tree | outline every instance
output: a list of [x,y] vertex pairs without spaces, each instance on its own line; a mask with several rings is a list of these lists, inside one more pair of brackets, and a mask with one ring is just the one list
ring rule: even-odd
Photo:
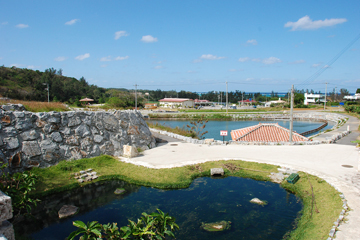
[[359,87],[356,91],[356,93],[360,93],[360,89]]
[[195,121],[190,121],[190,125],[187,125],[187,126],[190,130],[190,131],[194,132],[199,139],[203,139],[204,137],[202,136],[209,132],[207,131],[203,131],[206,126],[206,122],[207,124],[208,120],[203,120],[203,117],[201,117],[201,118]]
[[304,94],[300,93],[294,93],[294,103],[295,105],[299,104],[303,104],[304,102],[304,98],[305,100]]

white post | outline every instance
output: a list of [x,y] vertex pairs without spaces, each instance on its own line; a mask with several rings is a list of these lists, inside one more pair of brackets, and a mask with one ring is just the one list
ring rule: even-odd
[[291,94],[291,102],[290,117],[290,129],[289,142],[292,142],[293,128],[293,108],[294,92],[294,85],[292,85]]
[[327,90],[327,84],[328,84],[326,81],[325,85],[326,83],[325,94],[324,107],[324,111],[326,106]]
[[358,167],[357,171],[360,172],[360,150],[358,153],[359,158],[358,156]]
[[135,84],[135,110],[137,110],[137,84]]
[[228,82],[226,82],[226,114],[228,114]]

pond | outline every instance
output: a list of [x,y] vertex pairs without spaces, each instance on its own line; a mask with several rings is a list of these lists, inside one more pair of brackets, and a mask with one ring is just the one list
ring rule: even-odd
[[[202,239],[206,240],[217,239],[281,239],[289,231],[293,230],[295,221],[302,208],[302,203],[299,198],[283,189],[279,184],[235,177],[217,178],[204,177],[195,179],[189,188],[174,190],[163,190],[129,184],[119,180],[92,184],[71,191],[50,196],[45,199],[34,213],[35,219],[15,225],[16,231],[22,231],[22,235],[38,240],[63,240],[75,229],[71,221],[80,220],[86,223],[95,220],[101,223],[117,222],[119,227],[127,225],[127,219],[135,220],[140,217],[142,212],[152,213],[158,208],[176,218],[176,222],[181,229],[175,232],[176,239]],[[207,232],[200,228],[202,223],[224,221],[231,221],[231,229],[221,232]],[[58,219],[57,211],[65,204],[72,204],[77,206],[81,209],[77,215],[64,219]],[[253,197],[269,202],[264,207],[250,202]],[[115,188],[124,188],[126,193],[122,195],[114,195]]]
[[[278,123],[279,125],[288,129],[290,128],[290,121],[283,120],[269,121],[261,121],[257,120],[247,121],[223,121],[211,120],[206,123],[205,131],[209,131],[202,137],[209,138],[213,138],[216,140],[223,140],[222,136],[220,136],[220,130],[228,130],[228,136],[226,136],[224,140],[227,141],[231,140],[230,131],[251,126],[259,124],[259,122],[264,123]],[[318,128],[325,123],[321,122],[301,121],[293,121],[293,128],[297,133],[301,133]],[[174,128],[174,127],[178,127],[186,129],[190,121],[188,120],[148,120],[148,122],[156,124],[156,123]],[[327,126],[320,131],[323,131],[327,129],[330,129],[335,125],[330,121]],[[316,134],[316,132],[306,136],[307,137]]]

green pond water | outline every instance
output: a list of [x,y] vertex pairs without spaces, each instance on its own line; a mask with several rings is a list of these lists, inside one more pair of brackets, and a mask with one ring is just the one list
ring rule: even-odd
[[[135,220],[140,217],[142,212],[152,213],[158,208],[176,218],[176,222],[180,228],[175,234],[177,239],[244,239],[248,240],[255,239],[281,239],[286,233],[294,228],[295,220],[302,208],[302,203],[299,198],[283,189],[279,184],[235,177],[217,178],[204,177],[195,179],[189,188],[174,190],[163,190],[129,184],[122,181],[113,181],[91,184],[75,190],[46,197],[34,213],[34,219],[21,222],[15,225],[17,237],[26,236],[30,239],[43,240],[63,240],[75,229],[71,221],[80,220],[86,223],[95,220],[101,223],[117,222],[119,227],[127,224],[127,219]],[[211,223],[221,221],[231,221],[230,229],[220,232],[207,232],[201,228],[202,223]],[[59,219],[57,213],[64,204],[71,204],[79,207],[80,211],[77,215],[64,219]],[[253,198],[257,198],[267,201],[268,205],[262,206],[249,202]],[[113,193],[118,188],[123,188],[127,191],[120,196]]]

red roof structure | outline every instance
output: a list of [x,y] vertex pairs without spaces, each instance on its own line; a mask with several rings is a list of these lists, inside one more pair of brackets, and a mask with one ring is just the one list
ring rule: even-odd
[[184,98],[163,98],[165,99],[160,99],[159,102],[179,102],[192,101],[192,99]]
[[195,99],[194,102],[197,103],[212,103],[208,100],[203,100]]
[[256,101],[255,100],[251,100],[247,99],[242,101],[237,101],[240,103],[256,103]]
[[[277,124],[271,123],[260,123],[257,125],[231,131],[231,136],[233,141],[259,142],[288,142],[289,140],[290,130],[283,127]],[[309,139],[293,131],[292,139],[294,142],[305,141],[309,141]]]

